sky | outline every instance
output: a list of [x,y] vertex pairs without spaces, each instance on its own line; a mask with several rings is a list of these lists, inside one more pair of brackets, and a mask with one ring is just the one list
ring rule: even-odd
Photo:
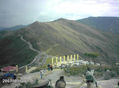
[[0,0],[0,27],[11,27],[17,25],[25,25],[33,23],[35,21],[45,22],[55,20],[59,18],[64,18],[74,20],[85,18],[92,16],[96,17],[101,16],[108,16],[119,17],[119,0]]

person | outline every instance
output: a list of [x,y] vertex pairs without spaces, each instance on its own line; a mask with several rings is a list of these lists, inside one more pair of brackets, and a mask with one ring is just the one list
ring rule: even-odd
[[66,83],[64,79],[64,76],[60,76],[60,79],[57,80],[55,86],[55,88],[65,88],[66,87]]
[[7,72],[9,73],[6,73],[3,75],[5,79],[6,78],[11,77],[12,79],[16,79],[16,75],[12,74],[14,73]]
[[53,67],[54,66],[50,65],[50,70],[53,71]]
[[119,80],[116,87],[115,85],[115,88],[119,88]]
[[50,71],[50,64],[48,64],[47,67],[48,67],[48,71]]
[[118,82],[118,88],[119,88],[119,80]]
[[97,88],[98,87],[97,84],[97,82],[93,74],[94,74],[94,70],[92,70],[89,68],[87,68],[86,77],[87,88],[94,88],[94,82]]
[[43,73],[40,69],[40,77],[42,80],[43,76]]

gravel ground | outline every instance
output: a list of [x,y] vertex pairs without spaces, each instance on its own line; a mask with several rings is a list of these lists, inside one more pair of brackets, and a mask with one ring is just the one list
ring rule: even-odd
[[[82,82],[82,78],[78,76],[72,76],[68,77],[70,76],[65,76],[65,80],[67,84],[66,88],[87,88],[85,87],[86,85],[84,82],[83,87],[79,87],[80,83]],[[64,74],[63,70],[57,69],[51,72],[50,70],[49,72],[47,71],[46,70],[45,75],[42,80],[52,79],[51,80],[53,81],[51,81],[53,86],[54,86],[56,81],[58,80],[60,76],[64,75]],[[98,81],[98,85],[102,86],[99,88],[114,88],[115,85],[116,87],[118,80],[119,82],[119,79],[115,78],[116,79],[104,80]],[[34,72],[36,73],[31,73],[23,75],[21,78],[23,80],[27,81],[28,82],[29,81],[33,83],[35,79],[37,79],[41,81],[40,76],[40,72]],[[16,88],[14,87],[20,84],[18,83],[14,83],[7,85],[1,88]]]

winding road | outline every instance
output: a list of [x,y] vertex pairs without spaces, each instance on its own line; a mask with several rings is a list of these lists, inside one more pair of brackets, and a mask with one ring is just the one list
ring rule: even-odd
[[[50,71],[45,70],[44,74],[48,74],[44,76],[43,79],[44,80],[50,79],[52,80],[52,84],[54,87],[56,80],[57,82],[57,78],[58,80],[60,76],[65,75],[65,76],[65,79],[67,84],[66,88],[86,88],[86,83],[83,84],[82,87],[79,87],[83,79],[82,77],[78,76],[66,76],[64,73],[64,71],[60,69],[56,69],[51,72],[48,72]],[[19,37],[21,38],[21,40],[28,44],[29,48],[34,51],[38,53],[37,57],[36,55],[33,61],[29,64],[26,65],[29,66],[33,64],[34,63],[38,62],[41,58],[40,59],[41,55],[45,55],[42,61],[41,63],[40,61],[40,64],[44,64],[48,56],[46,53],[42,52],[39,52],[41,51],[34,49],[36,48],[33,48],[32,44],[23,38],[23,36]],[[104,80],[99,80],[98,82],[98,86],[99,84],[100,88],[114,88],[115,85],[116,87],[118,80],[119,82],[119,79],[115,78],[116,79]],[[21,79],[22,79],[28,82],[28,81],[32,82],[36,79],[42,80],[40,78],[40,72],[36,72],[34,73],[29,73],[22,76]],[[12,83],[11,85],[7,85],[2,87],[3,88],[17,88],[14,86],[17,86],[21,84],[19,83]]]
[[[23,36],[20,36],[20,39],[26,43],[32,51],[37,52],[38,53],[37,57],[36,55],[34,59],[31,63],[27,64],[27,66],[33,65],[31,64],[36,63],[43,65],[45,63],[48,56],[45,52],[41,52],[38,50],[34,48],[33,47],[31,43],[23,38]],[[41,58],[41,55],[45,55],[44,56],[42,60],[42,62],[39,62]],[[21,68],[20,66],[20,69],[24,67],[23,65]],[[26,65],[25,65],[25,66],[26,66]]]

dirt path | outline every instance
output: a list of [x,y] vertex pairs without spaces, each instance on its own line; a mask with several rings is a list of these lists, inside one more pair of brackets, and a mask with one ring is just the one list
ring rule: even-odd
[[[79,85],[81,81],[81,77],[77,76],[72,76],[68,77],[70,76],[65,76],[66,84],[67,82],[67,87],[65,88],[72,88],[78,85],[78,83]],[[45,79],[51,79],[52,81],[52,85],[54,86],[56,81],[60,78],[59,77],[64,75],[64,71],[60,69],[57,69],[55,70],[45,77]]]
[[[51,72],[52,71],[46,71],[45,69],[44,74],[45,74],[42,80],[40,78],[40,72],[30,73],[26,74],[21,77],[21,79],[27,81],[28,82],[29,80],[32,84],[37,78],[39,81],[45,80],[49,80],[48,79],[52,80],[52,85],[54,86],[56,81],[58,80],[60,76],[64,75],[64,74],[63,70],[59,69],[55,69],[55,70]],[[84,83],[82,87],[79,87],[81,82],[82,82],[82,78],[78,76],[69,76],[71,77],[67,76],[63,76],[65,77],[65,80],[67,84],[66,88],[86,88],[86,83]],[[119,79],[111,79],[109,80],[104,80],[98,81],[98,85],[102,87],[99,88],[114,88],[114,87],[117,83],[119,80]],[[10,85],[7,85],[1,88],[15,88],[16,85],[19,85],[19,83],[14,83]]]
[[[66,84],[67,82],[67,87],[65,88],[79,88],[80,85],[83,79],[81,78],[83,77],[75,76],[69,76],[71,77],[65,76]],[[98,86],[99,84],[100,88],[114,88],[117,84],[117,83],[119,80],[119,79],[115,79],[117,78],[113,79],[107,80],[102,80],[98,81]],[[53,86],[54,86],[57,79],[59,79],[60,76],[64,75],[64,74],[63,70],[62,70],[56,69],[58,70],[55,70],[44,78],[47,79],[51,79],[53,84]],[[86,84],[85,82],[81,88],[86,88]]]
[[102,86],[102,88],[114,88],[117,84],[119,80],[119,79],[112,79],[108,80],[98,81],[98,84]]
[[[23,41],[28,45],[30,49],[38,53],[37,57],[36,55],[33,61],[30,63],[26,65],[29,66],[33,64],[33,63],[44,64],[45,63],[48,56],[46,53],[42,52],[41,52],[38,50],[34,48],[33,47],[31,43],[23,38],[23,36],[20,37],[22,41]],[[40,62],[42,55],[44,55],[43,60],[42,58],[42,62]],[[25,67],[23,66],[21,67],[19,68],[21,68]]]
[[36,48],[33,48],[32,44],[28,41],[23,38],[23,36],[19,37],[21,38],[21,40],[28,44],[29,48],[34,51],[38,53],[40,53],[40,51],[35,49]]

